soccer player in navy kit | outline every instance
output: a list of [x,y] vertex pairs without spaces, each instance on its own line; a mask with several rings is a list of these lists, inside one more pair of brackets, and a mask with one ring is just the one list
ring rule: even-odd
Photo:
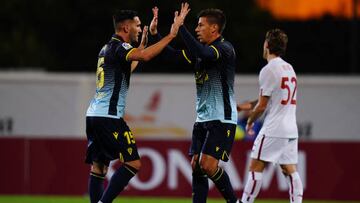
[[[145,25],[139,48],[133,48],[132,44],[138,42],[138,37],[141,30],[141,22],[136,12],[129,10],[120,10],[113,17],[115,32],[111,39],[101,50],[99,54],[96,75],[96,93],[88,108],[86,116],[86,130],[88,141],[88,147],[86,157],[86,163],[92,164],[89,181],[89,192],[91,203],[107,203],[112,202],[128,183],[132,177],[136,175],[141,166],[140,160],[134,136],[124,120],[123,120],[126,98],[129,86],[131,70],[135,67],[130,65],[132,61],[145,61],[149,60],[161,52],[161,51],[172,39],[176,37],[179,27],[182,23],[187,13],[175,14],[174,22],[171,28],[170,33],[157,43],[145,48],[147,29]],[[113,175],[105,191],[104,191],[103,181],[107,172],[109,162],[115,159],[120,159],[123,164]]]
[[[192,158],[191,164],[193,169],[192,188],[192,198],[194,203],[205,203],[207,198],[208,190],[208,177],[212,180],[227,202],[232,203],[238,202],[228,176],[224,170],[218,166],[219,160],[228,161],[231,150],[233,144],[237,120],[237,113],[233,87],[234,83],[235,67],[235,52],[233,46],[220,35],[224,29],[226,21],[224,13],[218,9],[207,9],[200,12],[198,24],[196,31],[199,41],[194,38],[188,31],[185,26],[181,26],[179,30],[184,42],[188,49],[186,50],[176,50],[168,46],[162,53],[164,58],[168,58],[178,63],[182,61],[187,63],[193,65],[194,69],[197,93],[196,106],[197,117],[194,125],[191,145],[189,154]],[[153,9],[154,17],[149,29],[152,36],[156,36],[160,38],[156,28],[157,20],[157,8]],[[182,3],[181,14],[189,10],[189,5],[186,3]]]

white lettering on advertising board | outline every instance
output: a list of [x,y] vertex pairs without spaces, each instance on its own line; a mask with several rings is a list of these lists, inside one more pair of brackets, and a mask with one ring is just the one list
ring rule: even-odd
[[[180,184],[186,184],[191,185],[192,170],[186,154],[179,150],[175,149],[168,149],[167,154],[162,154],[155,149],[151,148],[139,148],[139,152],[140,156],[148,158],[151,162],[151,167],[147,166],[142,166],[151,172],[151,177],[144,181],[140,180],[136,175],[130,182],[130,184],[134,189],[142,191],[152,190],[158,187],[167,179],[167,187],[171,190],[177,190]],[[246,172],[241,176],[238,172],[240,167],[246,169],[248,168],[249,160],[251,159],[247,159],[246,165],[236,165],[233,160],[234,157],[230,157],[229,162],[225,163],[221,162],[221,166],[225,169],[229,176],[234,190],[242,190],[246,182],[248,174],[248,170],[241,170]],[[262,190],[268,190],[273,180],[276,179],[277,185],[279,191],[288,191],[288,186],[280,167],[270,163],[264,172],[262,186]],[[306,188],[306,155],[304,151],[299,151],[298,170],[303,182],[304,188]],[[113,166],[115,162],[111,162],[107,176],[108,181],[110,179],[114,172]],[[179,175],[182,174],[186,179],[188,183],[183,183],[179,182]],[[210,186],[208,187],[213,188],[214,184],[209,180]],[[247,155],[251,155],[249,151]],[[164,157],[167,156],[167,159]],[[244,177],[242,180],[241,177]]]

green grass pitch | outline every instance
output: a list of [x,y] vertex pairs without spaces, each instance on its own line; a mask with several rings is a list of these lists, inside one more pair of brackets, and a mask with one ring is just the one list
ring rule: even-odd
[[[89,199],[86,197],[73,197],[51,196],[0,196],[0,203],[89,203]],[[136,197],[131,197],[121,198],[121,197],[116,199],[115,203],[191,203],[191,200],[188,198],[168,198],[148,197],[144,197],[140,198]],[[360,203],[360,201],[315,201],[305,200],[304,203]],[[255,203],[288,203],[288,200],[259,200]],[[210,199],[207,203],[224,203],[224,200],[220,199]]]

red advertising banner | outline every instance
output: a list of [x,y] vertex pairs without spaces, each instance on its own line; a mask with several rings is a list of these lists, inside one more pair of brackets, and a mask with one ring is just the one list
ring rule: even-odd
[[[3,165],[0,169],[3,182],[0,186],[0,194],[40,194],[63,195],[83,195],[87,193],[87,183],[89,171],[89,166],[84,163],[86,140],[60,139],[46,139],[0,138],[0,160]],[[304,184],[304,199],[351,200],[360,200],[360,187],[358,186],[360,166],[360,142],[300,142],[298,170]],[[137,140],[140,154],[142,158],[142,168],[136,177],[132,179],[123,195],[162,196],[172,196],[191,197],[191,168],[187,154],[190,141],[144,140]],[[236,142],[231,155],[231,160],[227,163],[222,165],[228,173],[236,192],[240,197],[247,177],[248,157],[252,142]],[[270,164],[264,174],[262,190],[258,198],[288,198],[288,193],[287,185],[279,167]],[[119,164],[118,162],[112,162],[107,178],[110,177]],[[210,196],[215,197],[220,196],[215,187],[211,184]]]

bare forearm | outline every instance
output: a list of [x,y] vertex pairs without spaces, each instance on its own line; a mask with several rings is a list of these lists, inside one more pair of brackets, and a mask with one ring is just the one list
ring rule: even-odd
[[255,106],[255,107],[251,112],[249,117],[247,121],[248,124],[250,124],[254,122],[262,115],[265,110],[265,109],[258,107],[260,106]]
[[249,102],[251,106],[251,109],[255,109],[254,108],[258,102],[258,100],[254,100],[254,101]]
[[169,34],[163,38],[158,42],[144,49],[137,49],[132,52],[129,56],[128,59],[134,61],[132,60],[143,61],[148,61],[160,53],[171,41],[171,40],[175,37]]
[[132,61],[131,66],[131,72],[133,72],[137,67],[139,63],[139,61]]
[[254,100],[254,101],[247,102],[240,104],[237,105],[237,111],[245,111],[252,110],[255,106],[257,104],[258,100]]

